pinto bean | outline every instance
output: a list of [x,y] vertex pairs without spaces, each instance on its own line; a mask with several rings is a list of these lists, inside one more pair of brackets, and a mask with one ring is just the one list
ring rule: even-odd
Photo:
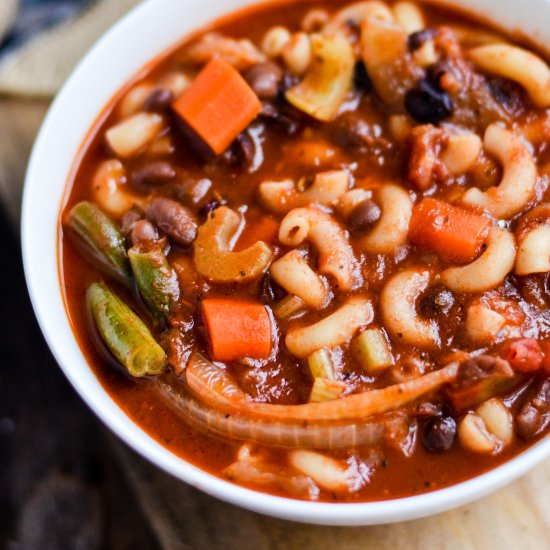
[[131,241],[131,237],[133,229],[136,223],[142,218],[142,214],[134,208],[125,213],[121,221],[121,230],[123,234],[127,240]]
[[172,180],[176,177],[176,172],[173,166],[169,162],[163,161],[155,161],[146,164],[140,168],[136,169],[132,172],[132,182],[136,187],[141,188],[153,185],[158,185],[166,183]]
[[516,418],[516,429],[519,435],[524,439],[532,439],[543,433],[550,423],[550,379],[546,379],[545,381],[539,384],[534,394],[525,402]]
[[166,88],[155,88],[150,94],[144,102],[144,106],[145,110],[155,112],[163,112],[168,110],[172,103],[174,99],[174,95],[172,91]]
[[188,246],[194,241],[197,231],[197,223],[192,213],[186,208],[177,202],[167,198],[155,198],[148,206],[146,212],[147,219],[152,222],[173,241],[180,246]]
[[257,64],[247,71],[245,78],[260,99],[270,100],[275,99],[278,94],[279,90],[284,74],[283,69],[275,62],[270,61]]
[[365,200],[357,205],[352,211],[348,219],[348,225],[354,233],[362,233],[370,229],[381,217],[381,211],[380,207],[370,200]]
[[158,240],[159,236],[158,232],[156,228],[151,222],[142,219],[137,221],[133,226],[131,234],[131,242],[133,246],[146,242],[153,242]]

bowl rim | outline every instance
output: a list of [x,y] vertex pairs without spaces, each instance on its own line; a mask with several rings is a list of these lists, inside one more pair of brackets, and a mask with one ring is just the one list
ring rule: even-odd
[[[93,374],[80,350],[70,327],[58,276],[54,293],[44,280],[41,259],[41,245],[51,252],[51,238],[55,239],[55,263],[57,272],[58,253],[57,246],[57,222],[59,211],[65,198],[70,171],[65,172],[61,204],[55,203],[56,231],[41,232],[32,221],[40,217],[39,186],[54,146],[57,125],[64,117],[63,108],[87,80],[89,70],[100,59],[106,59],[111,48],[117,45],[119,38],[170,4],[171,0],[146,0],[130,11],[99,39],[73,72],[52,104],[43,122],[31,154],[24,186],[21,229],[23,257],[25,276],[35,314],[47,343],[61,369],[79,394],[100,420],[128,445],[158,467],[190,485],[222,500],[253,511],[289,520],[328,525],[365,525],[382,524],[413,519],[435,514],[472,501],[502,487],[525,473],[550,455],[550,435],[544,438],[520,454],[495,468],[476,477],[442,489],[414,496],[380,501],[353,503],[326,503],[302,501],[271,495],[239,486],[210,474],[179,457],[158,443],[119,408]],[[218,15],[231,14],[237,8],[255,4],[255,0],[233,0],[231,8],[221,7]],[[476,7],[477,0],[463,0],[462,5],[471,4],[470,8]],[[154,56],[139,61],[139,67],[145,67]],[[59,317],[59,303],[63,303],[64,323]],[[76,150],[80,151],[86,139],[87,133],[77,145]],[[547,0],[529,0],[534,3],[548,4]],[[453,4],[459,0],[444,0],[444,4]],[[71,168],[76,161],[76,155],[70,159]],[[118,80],[112,89],[120,90]],[[216,0],[202,0],[211,5]],[[94,121],[98,113],[90,113]],[[93,122],[86,122],[88,130]],[[78,370],[83,366],[88,373]],[[509,4],[516,0],[504,0]],[[167,50],[166,45],[158,52]]]

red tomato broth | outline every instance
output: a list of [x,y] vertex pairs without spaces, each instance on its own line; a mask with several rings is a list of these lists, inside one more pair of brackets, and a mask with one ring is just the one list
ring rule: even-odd
[[[133,379],[112,368],[96,349],[88,331],[84,299],[87,285],[107,278],[82,259],[65,232],[60,230],[60,257],[63,285],[68,311],[75,335],[91,367],[107,391],[132,420],[163,445],[186,460],[215,475],[223,477],[222,470],[233,462],[242,442],[219,439],[192,429],[167,407],[158,395],[153,381],[149,379]],[[237,166],[203,163],[171,120],[170,131],[176,152],[169,158],[184,176],[210,179],[215,189],[234,210],[244,212],[247,225],[235,249],[239,250],[252,243],[253,225],[268,216],[279,221],[283,216],[269,214],[257,201],[257,187],[262,181],[314,175],[323,169],[305,165],[299,153],[293,154],[293,143],[299,148],[303,136],[289,136],[266,125],[264,147],[264,159],[258,170],[252,174]],[[322,490],[320,500],[359,502],[410,496],[445,487],[488,471],[524,450],[528,444],[517,438],[498,456],[473,455],[455,442],[450,452],[432,455],[422,446],[421,437],[425,420],[419,420],[419,438],[412,458],[407,458],[398,450],[385,447],[383,459],[368,483],[359,492],[342,495]],[[276,360],[257,367],[228,363],[228,370],[242,390],[261,400],[275,403],[294,404],[307,402],[311,381],[303,362],[294,357],[282,346]],[[247,37],[258,45],[264,32],[273,25],[280,23],[292,30],[298,30],[300,21],[309,8],[321,6],[334,11],[344,3],[326,2],[296,2],[290,11],[277,4],[255,7],[225,19],[215,27],[216,31],[231,37]],[[327,169],[338,168],[340,164],[356,162],[355,180],[403,182],[409,151],[401,147],[387,151],[378,150],[358,155],[342,146]],[[116,100],[107,107],[107,115],[94,129],[74,175],[64,213],[81,200],[90,200],[91,181],[99,163],[111,157],[104,143],[103,134],[116,120]],[[466,294],[458,296],[449,316],[440,316],[442,345],[440,349],[423,352],[399,341],[392,340],[391,349],[397,364],[413,352],[437,365],[449,354],[448,344],[460,342],[462,349],[471,350],[480,348],[454,336],[460,324],[459,312],[463,311],[471,296]],[[392,257],[363,256],[361,268],[369,297],[378,297],[388,278],[400,268],[417,265],[421,253],[413,250],[398,266]],[[351,351],[346,349],[339,360],[354,392],[388,385],[392,381],[389,372],[375,381],[365,374]],[[381,127],[382,136],[390,141],[387,123],[388,108],[371,94],[363,97],[355,114]],[[240,287],[233,285],[218,286],[199,281],[207,296],[258,300],[259,281]],[[141,78],[153,82],[174,67],[179,67],[182,54],[186,46],[186,41],[165,58],[151,64]],[[449,21],[464,23],[474,28],[478,25],[461,15],[431,6],[423,11],[430,25],[438,25]],[[338,308],[343,298],[339,298],[321,312],[310,311],[299,321],[279,322],[278,330],[282,334],[290,326],[310,324]],[[450,185],[438,185],[429,195],[445,200],[453,200],[457,190],[475,182],[471,173]],[[330,127],[306,118],[306,140],[333,143]],[[203,351],[208,349],[199,314],[195,313],[195,348]],[[285,450],[270,448],[270,461],[275,465],[285,463]],[[284,496],[289,494],[273,484],[268,486],[250,485],[254,489]],[[110,285],[130,304],[135,304],[132,295],[120,285],[109,281]],[[515,126],[530,119],[532,113],[527,109],[513,117]],[[124,160],[128,173],[141,164],[142,158]],[[169,185],[152,188],[152,194],[161,196],[171,192]],[[538,166],[544,166],[550,158],[543,149],[537,159]],[[282,254],[288,250],[274,238],[273,243]],[[521,296],[517,301],[522,309],[531,311]],[[440,269],[446,264],[433,257],[434,266]],[[176,249],[169,256],[170,261],[182,252]],[[335,457],[344,457],[346,452],[331,452]],[[357,248],[357,238],[351,237],[351,243]],[[473,127],[474,132],[481,133],[482,127]],[[506,284],[513,286],[512,275]],[[417,192],[418,203],[423,194]]]

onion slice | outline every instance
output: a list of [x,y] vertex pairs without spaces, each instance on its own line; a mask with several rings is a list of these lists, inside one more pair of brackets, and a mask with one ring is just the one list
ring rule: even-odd
[[[408,381],[383,388],[350,395],[332,401],[294,405],[283,405],[253,402],[244,392],[238,389],[227,373],[197,353],[193,353],[186,371],[186,380],[189,387],[196,396],[209,406],[222,411],[244,414],[259,418],[281,419],[285,421],[326,422],[349,420],[364,420],[370,417],[399,409],[426,394],[455,379],[458,371],[458,363],[451,363],[441,369]],[[225,388],[223,392],[219,391],[221,387]],[[213,374],[217,368],[217,375]]]
[[214,408],[209,408],[193,397],[189,395],[182,381],[173,375],[165,374],[158,381],[161,396],[174,411],[195,429],[225,438],[241,440],[251,440],[266,444],[290,448],[340,449],[374,444],[380,442],[384,435],[385,420],[381,419],[357,423],[349,422],[345,423],[319,424],[304,422],[295,423],[260,419],[241,414],[233,414]]

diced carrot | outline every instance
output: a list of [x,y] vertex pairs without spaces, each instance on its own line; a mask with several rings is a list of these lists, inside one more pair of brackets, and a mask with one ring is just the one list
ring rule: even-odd
[[489,220],[479,215],[449,204],[443,201],[430,198],[425,198],[413,208],[409,231],[409,240],[418,247],[432,251],[439,255],[442,260],[454,263],[467,263],[473,261],[480,252],[491,225]]
[[515,372],[526,373],[536,371],[543,365],[544,355],[538,341],[534,338],[523,338],[506,343],[500,354],[502,358],[508,361]]
[[262,216],[256,220],[252,220],[247,224],[235,246],[234,250],[236,251],[243,250],[253,245],[258,241],[262,241],[270,245],[276,241],[279,229],[279,223],[273,218],[269,216]]
[[269,357],[271,350],[271,321],[265,306],[258,303],[234,298],[210,298],[202,301],[202,311],[208,332],[213,360],[219,361],[230,361],[245,357],[264,359]]
[[261,103],[257,96],[236,69],[221,59],[213,59],[199,74],[188,89],[172,104],[174,110],[199,138],[203,140],[214,153],[222,154],[233,141],[254,119],[260,113]]

